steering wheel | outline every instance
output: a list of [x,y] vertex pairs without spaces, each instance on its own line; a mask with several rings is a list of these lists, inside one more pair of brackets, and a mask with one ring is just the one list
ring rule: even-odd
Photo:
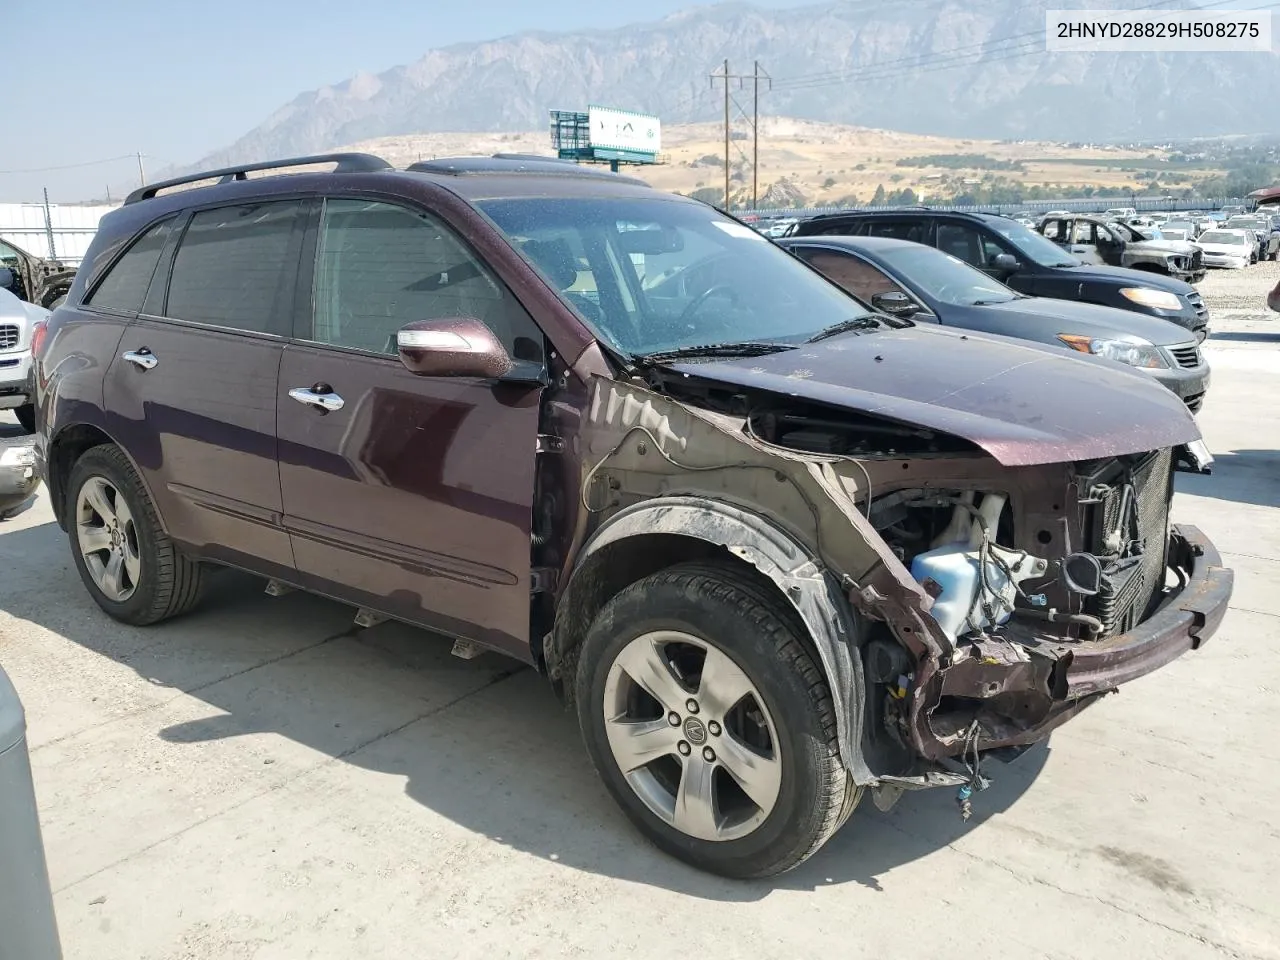
[[684,309],[679,316],[677,323],[683,324],[690,320],[705,304],[711,297],[717,294],[727,294],[736,306],[739,302],[738,290],[728,283],[713,284],[694,298]]

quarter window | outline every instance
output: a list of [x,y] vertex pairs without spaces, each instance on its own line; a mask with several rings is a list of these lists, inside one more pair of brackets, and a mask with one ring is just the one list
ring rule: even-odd
[[218,208],[194,214],[175,257],[165,312],[171,318],[261,333],[283,334],[288,332],[304,206],[303,201],[277,201]]
[[429,215],[392,204],[357,199],[334,199],[325,202],[315,265],[313,341],[378,353],[396,354],[395,333],[409,322],[467,316],[484,322],[517,358],[528,358],[537,340],[533,322],[502,284],[446,227]]
[[140,237],[109,270],[87,301],[95,309],[126,313],[136,313],[142,310],[145,298],[173,223],[172,218],[153,226]]

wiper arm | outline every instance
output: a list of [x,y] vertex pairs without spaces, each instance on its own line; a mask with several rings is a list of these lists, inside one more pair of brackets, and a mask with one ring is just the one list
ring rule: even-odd
[[851,331],[860,330],[876,329],[882,325],[891,326],[913,326],[914,324],[909,321],[898,318],[890,318],[876,314],[866,314],[839,322],[821,330],[809,338],[805,343],[813,343]]
[[778,343],[746,341],[698,345],[635,356],[634,361],[644,364],[654,364],[673,360],[709,357],[748,357],[761,356],[796,349],[796,345]]

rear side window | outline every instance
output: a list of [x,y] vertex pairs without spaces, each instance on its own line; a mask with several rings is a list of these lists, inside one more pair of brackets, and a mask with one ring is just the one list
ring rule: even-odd
[[96,309],[114,312],[135,313],[141,311],[149,287],[174,222],[172,218],[155,225],[146,231],[111,268],[86,302]]
[[173,264],[165,312],[171,318],[261,333],[287,334],[291,325],[292,296],[296,275],[301,229],[304,219],[304,201],[277,201],[204,210],[194,215],[182,239]]
[[865,235],[875,237],[884,237],[922,243],[927,242],[928,229],[926,224],[918,219],[877,219],[869,222]]

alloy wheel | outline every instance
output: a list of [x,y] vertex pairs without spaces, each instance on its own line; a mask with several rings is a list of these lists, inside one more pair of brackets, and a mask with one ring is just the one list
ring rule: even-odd
[[77,541],[87,569],[97,588],[106,599],[119,603],[127,601],[136,590],[140,580],[142,566],[135,523],[132,513],[120,492],[107,480],[99,476],[91,476],[82,486],[77,497],[75,518]]
[[730,841],[749,835],[767,819],[777,803],[782,781],[782,759],[775,725],[755,685],[726,653],[705,640],[679,631],[660,631],[640,636],[626,645],[610,667],[604,690],[603,707],[607,739],[614,759],[631,789],[655,816],[686,835],[706,841]]

